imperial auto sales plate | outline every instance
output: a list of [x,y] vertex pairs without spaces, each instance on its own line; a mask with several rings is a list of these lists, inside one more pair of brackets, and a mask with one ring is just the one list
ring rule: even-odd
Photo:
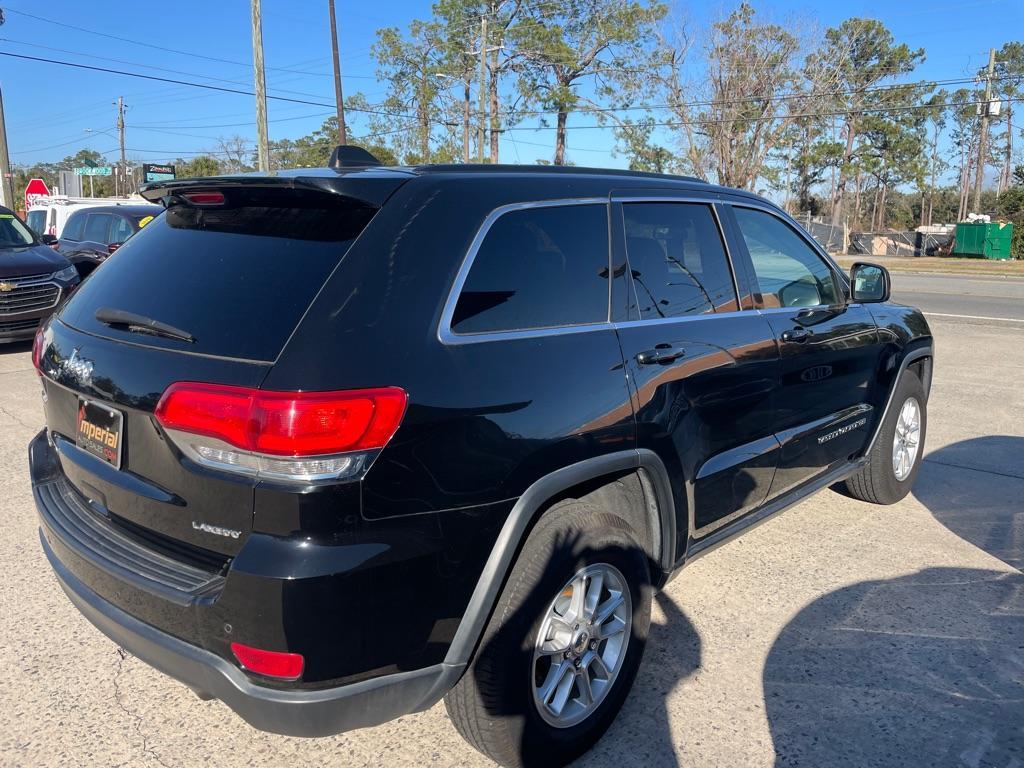
[[98,403],[78,397],[78,407],[76,445],[102,459],[116,468],[120,468],[122,451],[122,438],[123,416],[121,412]]

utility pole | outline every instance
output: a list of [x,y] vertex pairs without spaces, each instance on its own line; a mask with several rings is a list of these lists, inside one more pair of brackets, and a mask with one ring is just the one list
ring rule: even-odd
[[263,172],[269,171],[269,144],[267,124],[266,99],[265,92],[266,88],[264,66],[261,15],[261,0],[252,0],[251,4],[252,22],[252,37],[256,106],[258,169]]
[[0,93],[0,204],[14,210],[15,205],[13,183],[11,172],[3,108],[2,93]]
[[986,162],[986,156],[989,125],[989,113],[992,96],[992,79],[994,74],[995,60],[995,49],[990,49],[987,71],[985,93],[981,111],[981,127],[979,139],[979,149],[975,182],[973,205],[975,213],[980,212],[980,202]]
[[117,107],[118,107],[117,127],[119,136],[120,158],[120,164],[121,192],[126,197],[128,196],[127,165],[126,159],[125,140],[124,105],[123,97],[118,97]]
[[338,139],[340,145],[347,145],[347,133],[344,112],[340,63],[335,10],[335,0],[328,0],[331,32],[336,104],[338,125]]
[[486,71],[487,36],[487,16],[481,16],[480,64],[480,75],[478,105],[478,162],[482,164],[484,159],[485,121]]

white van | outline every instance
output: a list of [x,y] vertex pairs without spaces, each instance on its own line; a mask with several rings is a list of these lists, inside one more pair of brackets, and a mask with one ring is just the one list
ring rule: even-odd
[[47,234],[60,238],[62,234],[64,226],[73,211],[88,207],[130,204],[137,201],[123,198],[93,198],[71,197],[63,195],[55,195],[38,198],[28,210],[26,216],[26,224],[39,236]]

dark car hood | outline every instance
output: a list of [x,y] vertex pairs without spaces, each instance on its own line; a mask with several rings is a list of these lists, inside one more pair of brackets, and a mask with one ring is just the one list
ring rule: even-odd
[[54,272],[69,266],[70,262],[51,248],[43,245],[38,245],[20,249],[6,248],[0,248],[0,278],[14,278],[31,275],[37,275]]

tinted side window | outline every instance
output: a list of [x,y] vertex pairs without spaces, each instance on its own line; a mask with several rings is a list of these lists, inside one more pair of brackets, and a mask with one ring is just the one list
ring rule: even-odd
[[108,241],[108,235],[112,218],[111,214],[97,213],[88,214],[84,232],[83,239],[87,241],[102,243],[106,244]]
[[62,239],[77,241],[82,239],[82,234],[86,218],[86,214],[76,212],[71,215],[66,223],[63,231],[61,235]]
[[494,222],[480,246],[462,290],[452,318],[452,330],[458,333],[475,333],[566,326],[606,321],[608,314],[608,269],[609,259],[607,207],[597,204],[535,208],[512,211],[503,215]]
[[796,307],[839,304],[839,294],[832,271],[815,251],[784,221],[766,212],[744,207],[733,207],[736,219],[749,251],[765,307]]
[[717,224],[708,205],[679,203],[625,203],[623,207],[627,252],[642,319],[672,317],[737,310],[738,306],[732,275]]
[[122,243],[128,239],[133,233],[133,229],[129,220],[120,216],[115,216],[113,222],[110,234],[110,243]]

